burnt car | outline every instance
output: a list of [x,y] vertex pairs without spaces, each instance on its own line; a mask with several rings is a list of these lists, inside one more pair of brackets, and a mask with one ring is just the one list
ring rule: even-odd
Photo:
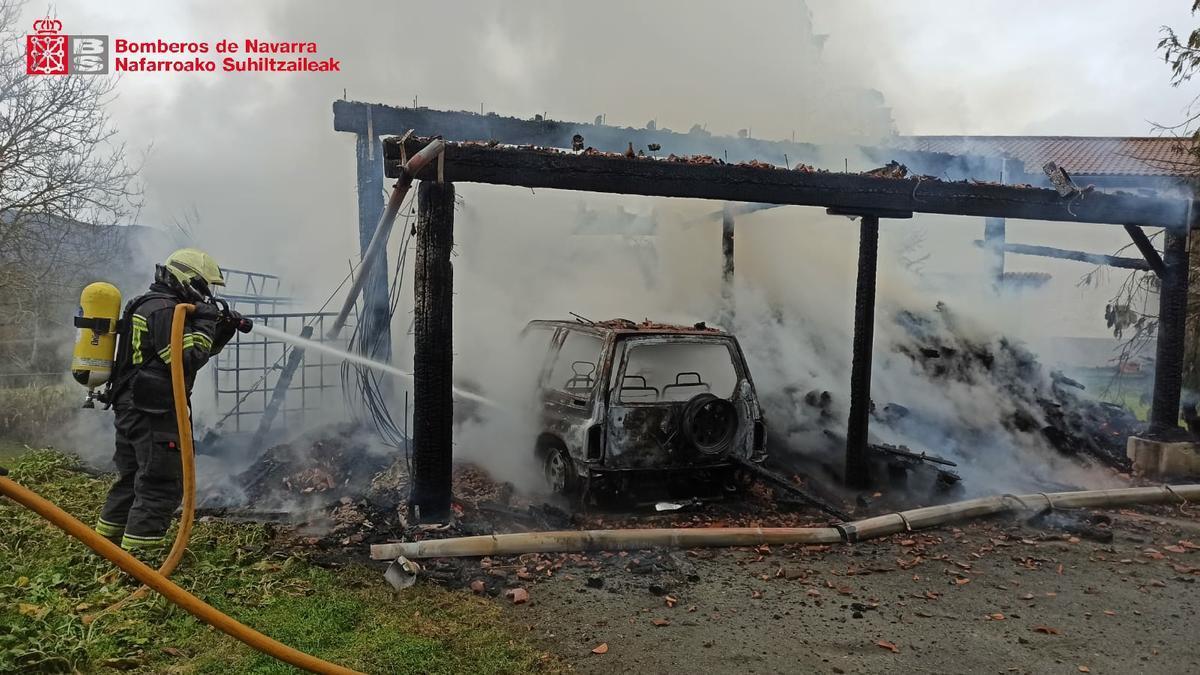
[[766,457],[766,429],[754,384],[739,343],[733,335],[704,325],[682,326],[616,319],[602,322],[537,320],[529,323],[522,335],[529,347],[543,354],[537,383],[540,423],[536,452],[549,487],[555,492],[585,501],[650,485],[667,488],[675,497],[682,492],[694,494],[706,487],[733,490],[749,481],[744,462],[761,463]]

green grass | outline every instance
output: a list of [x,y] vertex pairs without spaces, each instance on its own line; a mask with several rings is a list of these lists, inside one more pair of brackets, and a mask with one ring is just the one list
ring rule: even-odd
[[[195,526],[188,554],[172,579],[227,614],[293,647],[349,667],[372,673],[483,673],[554,672],[562,669],[560,661],[537,650],[520,630],[507,624],[494,602],[422,583],[397,594],[381,579],[380,570],[352,564],[334,571],[308,563],[302,554],[275,550],[268,529],[259,525],[200,522]],[[202,624],[155,594],[86,625],[83,617],[129,594],[136,586],[104,560],[33,514],[6,500],[0,502],[0,621],[0,672],[63,672],[290,673],[297,671],[257,652]],[[15,479],[90,524],[109,484],[74,470],[74,460],[53,451],[32,451],[5,461]],[[0,446],[12,458],[16,446]]]

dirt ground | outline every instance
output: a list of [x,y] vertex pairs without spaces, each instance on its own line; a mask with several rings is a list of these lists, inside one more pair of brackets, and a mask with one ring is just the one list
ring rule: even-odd
[[[516,606],[498,597],[512,620],[526,625],[546,649],[562,654],[578,672],[848,673],[905,672],[938,673],[1200,673],[1200,628],[1195,619],[1200,596],[1200,509],[1153,508],[1109,512],[1113,541],[1106,543],[1006,520],[981,522],[849,546],[680,551],[669,554],[602,554],[527,584],[530,602]],[[640,565],[639,555],[657,556],[658,565]],[[592,653],[604,643],[605,653]]]

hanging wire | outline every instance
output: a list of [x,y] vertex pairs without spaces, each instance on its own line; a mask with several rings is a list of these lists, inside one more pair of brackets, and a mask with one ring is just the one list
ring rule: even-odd
[[[363,423],[369,421],[374,427],[385,445],[403,451],[408,471],[412,471],[408,436],[392,416],[388,404],[388,396],[378,373],[365,366],[344,361],[340,368],[343,394],[347,406],[356,422]],[[406,267],[407,255],[413,235],[411,205],[414,197],[410,196],[401,211],[404,231],[393,272],[393,279],[389,290],[388,309],[385,319],[390,325],[399,305]],[[355,302],[356,322],[350,338],[349,348],[356,353],[367,356],[380,352],[386,345],[384,341],[388,334],[374,329],[373,323],[376,319]],[[374,342],[367,344],[367,335],[373,336]]]

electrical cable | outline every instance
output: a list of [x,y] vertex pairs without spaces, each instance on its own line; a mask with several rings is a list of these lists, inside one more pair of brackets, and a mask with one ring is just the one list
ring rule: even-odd
[[[383,382],[377,373],[361,365],[345,362],[341,366],[342,387],[347,407],[358,422],[363,423],[370,422],[377,432],[385,445],[404,451],[407,468],[411,473],[411,461],[408,434],[397,424],[390,411],[388,398]],[[399,212],[404,220],[404,233],[400,243],[388,296],[388,312],[381,317],[369,314],[356,305],[356,320],[350,339],[350,349],[367,357],[382,351],[384,336],[382,331],[372,330],[372,321],[385,320],[390,324],[399,306],[408,253],[413,236],[412,219],[412,203],[415,197],[411,194]],[[367,344],[367,335],[373,335],[376,342]]]

